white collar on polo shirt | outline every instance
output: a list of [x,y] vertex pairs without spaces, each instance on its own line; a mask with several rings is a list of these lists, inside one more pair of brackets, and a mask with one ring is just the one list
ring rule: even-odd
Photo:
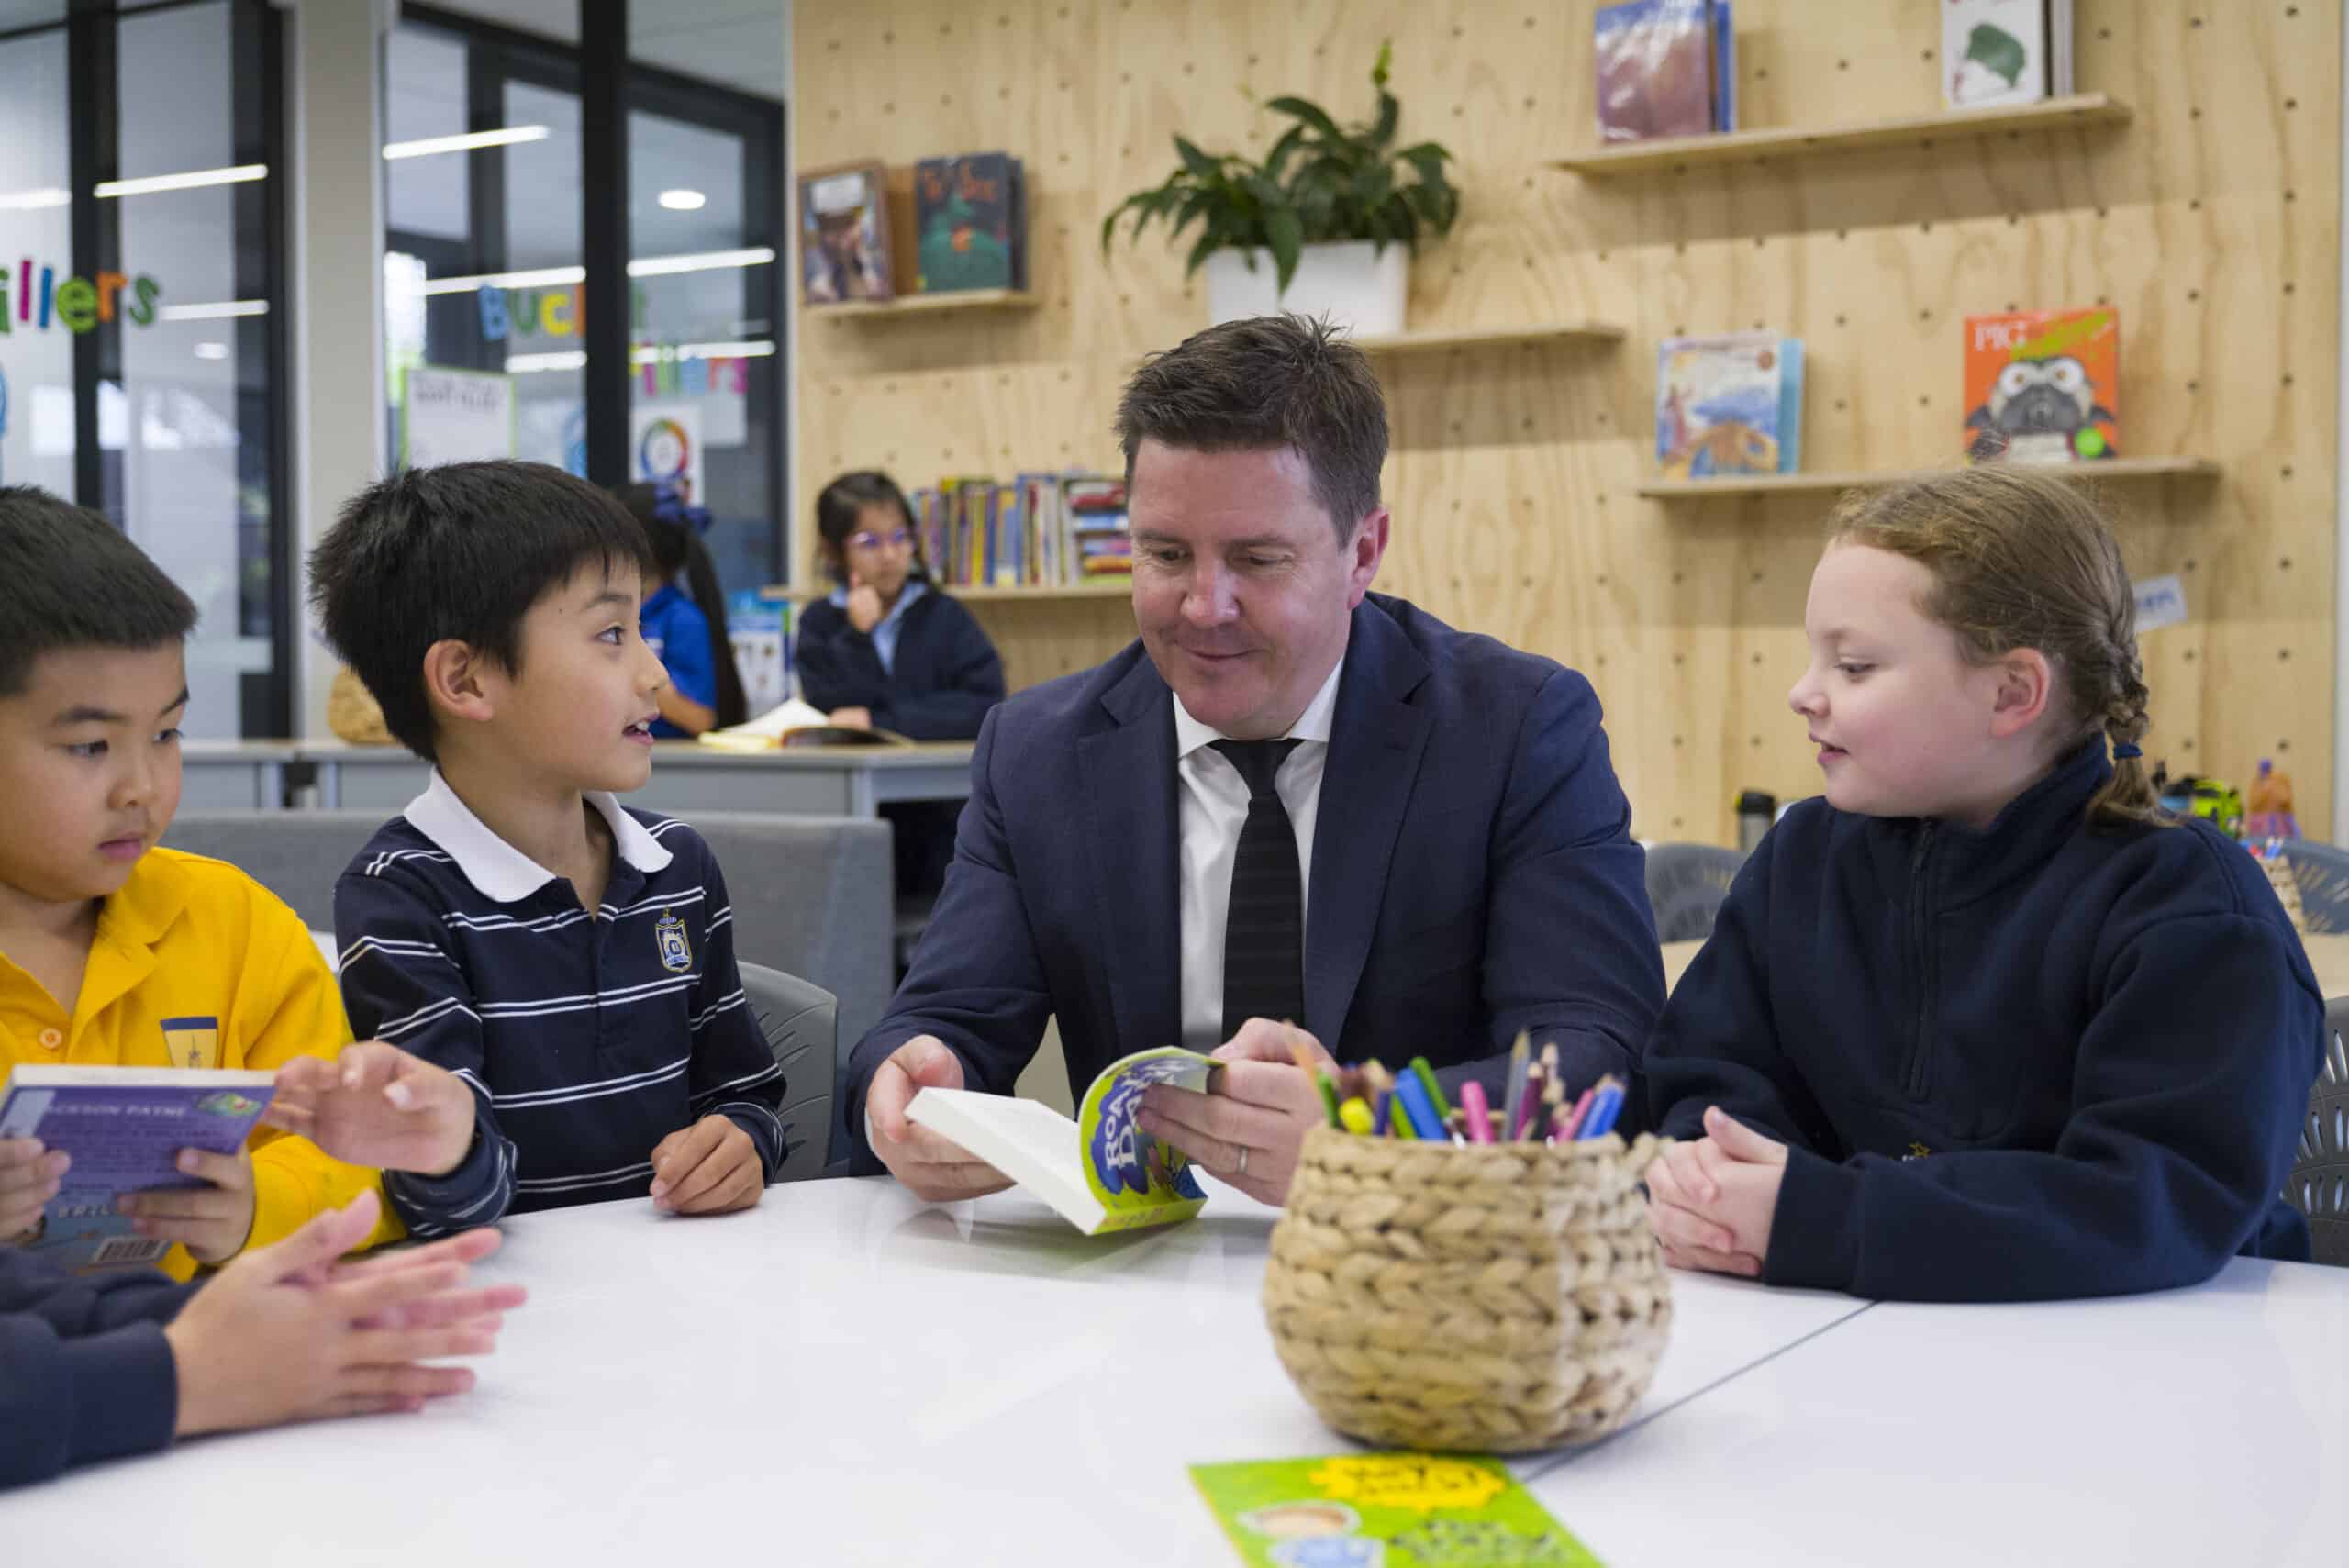
[[[1328,744],[1331,735],[1335,701],[1343,665],[1343,652],[1308,706],[1282,739],[1294,739]],[[1227,736],[1190,716],[1177,694],[1173,695],[1177,762]]]
[[[555,879],[555,875],[498,836],[462,802],[435,766],[427,790],[405,807],[405,819],[446,853],[480,893],[497,903],[516,903]],[[627,813],[610,792],[584,792],[584,798],[603,816],[612,830],[617,853],[638,870],[648,874],[666,868],[673,857],[640,822]]]

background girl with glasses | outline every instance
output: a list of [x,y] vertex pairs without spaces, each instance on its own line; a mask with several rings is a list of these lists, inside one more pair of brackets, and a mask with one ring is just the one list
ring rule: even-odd
[[[829,596],[810,602],[801,611],[795,662],[803,698],[838,725],[886,729],[920,741],[975,739],[985,712],[1006,695],[998,651],[968,610],[929,581],[910,506],[896,483],[880,471],[856,471],[839,476],[819,493],[816,509],[822,561],[836,584]],[[926,803],[883,808],[896,824],[899,892],[931,892],[941,884],[952,850],[957,808],[950,804]]]

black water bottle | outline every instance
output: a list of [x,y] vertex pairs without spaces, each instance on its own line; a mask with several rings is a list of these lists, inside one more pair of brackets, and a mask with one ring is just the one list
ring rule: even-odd
[[1740,793],[1736,799],[1734,807],[1737,824],[1738,847],[1742,852],[1751,853],[1759,843],[1775,820],[1776,803],[1775,796],[1767,792],[1748,789]]

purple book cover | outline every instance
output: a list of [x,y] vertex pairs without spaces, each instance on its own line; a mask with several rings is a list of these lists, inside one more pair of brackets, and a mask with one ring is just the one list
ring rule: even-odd
[[0,1138],[34,1138],[72,1156],[71,1169],[31,1235],[15,1243],[74,1272],[156,1264],[171,1244],[140,1237],[117,1208],[117,1199],[130,1191],[205,1184],[176,1171],[174,1161],[183,1148],[226,1154],[241,1147],[273,1095],[273,1074],[262,1072],[161,1068],[18,1066],[0,1094]]

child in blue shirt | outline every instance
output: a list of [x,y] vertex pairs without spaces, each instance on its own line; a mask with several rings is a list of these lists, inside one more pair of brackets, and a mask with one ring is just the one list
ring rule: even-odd
[[[682,739],[743,723],[748,717],[746,697],[733,655],[721,584],[697,528],[707,524],[708,512],[685,506],[672,486],[639,484],[623,490],[621,498],[646,535],[654,569],[645,580],[646,596],[640,609],[640,635],[668,672],[668,684],[655,696],[661,714],[651,728],[655,739]],[[681,573],[691,592],[678,586]]]
[[1649,1169],[1650,1218],[1671,1263],[1887,1299],[2011,1300],[2141,1292],[2205,1281],[2234,1253],[2305,1260],[2306,1223],[2278,1197],[2319,1060],[2323,1003],[2296,934],[2257,865],[2210,824],[2161,814],[2138,746],[2148,725],[2131,583],[2113,537],[2087,495],[2054,477],[1991,464],[1846,500],[1814,577],[1805,617],[1811,662],[1788,697],[1819,750],[1825,795],[1793,806],[1741,871],[1709,939],[1673,995],[1644,1054],[1645,1092],[1658,1130],[1680,1140]]

